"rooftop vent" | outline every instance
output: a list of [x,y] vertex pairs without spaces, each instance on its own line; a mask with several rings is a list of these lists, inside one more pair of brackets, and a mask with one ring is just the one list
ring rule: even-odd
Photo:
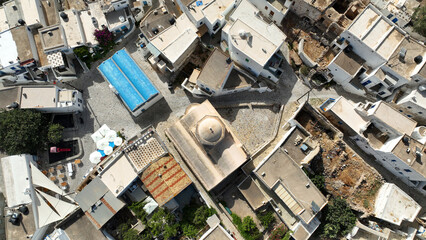
[[399,59],[401,62],[405,62],[405,58],[407,50],[405,48],[401,48],[399,54]]
[[405,135],[402,139],[403,143],[407,145],[409,144],[410,139],[406,136]]
[[169,18],[169,23],[172,25],[177,21],[173,18],[171,18],[170,20]]
[[415,63],[418,64],[422,63],[423,59],[424,58],[420,55],[419,55],[415,57],[414,60]]
[[25,21],[23,19],[19,19],[18,22],[20,25],[25,25]]
[[60,15],[61,18],[66,21],[67,19],[68,21],[68,16],[65,12],[61,12]]

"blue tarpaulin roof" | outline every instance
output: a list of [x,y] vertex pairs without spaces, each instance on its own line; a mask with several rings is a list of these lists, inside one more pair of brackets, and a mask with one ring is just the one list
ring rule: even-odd
[[133,111],[159,93],[158,91],[145,74],[127,52],[125,49],[124,49],[117,52],[110,58],[103,62],[98,68],[104,77],[118,92],[120,96],[129,109]]

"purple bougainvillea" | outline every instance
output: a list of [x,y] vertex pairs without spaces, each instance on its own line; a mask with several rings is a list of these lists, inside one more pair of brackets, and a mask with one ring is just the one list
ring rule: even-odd
[[100,30],[96,29],[94,33],[94,35],[96,39],[101,47],[106,48],[110,47],[114,45],[114,38],[113,33],[108,30],[106,27]]

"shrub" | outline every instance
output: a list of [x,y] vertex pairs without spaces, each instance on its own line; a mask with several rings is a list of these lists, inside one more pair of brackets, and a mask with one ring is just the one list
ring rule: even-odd
[[269,212],[263,213],[258,215],[258,218],[263,226],[267,229],[274,223],[276,219],[275,220],[274,213],[271,211],[267,211]]
[[105,49],[111,49],[114,45],[114,38],[113,33],[108,30],[108,28],[104,27],[104,28],[100,30],[96,29],[94,33],[94,35],[96,39],[100,46],[101,47]]
[[308,76],[309,75],[309,71],[310,71],[309,67],[305,66],[307,65],[302,65],[300,69],[300,73],[304,76]]
[[422,6],[424,7],[419,7],[417,8],[412,16],[413,29],[418,33],[425,37],[426,37],[426,6]]
[[58,124],[51,124],[48,129],[48,132],[47,137],[49,142],[55,144],[59,143],[62,140],[63,132],[64,127],[62,125]]
[[231,214],[231,215],[234,225],[236,225],[238,230],[241,234],[244,239],[247,240],[255,240],[261,237],[261,233],[259,231],[251,216],[246,216],[242,221],[239,216],[234,213]]
[[291,231],[290,233],[288,229],[285,224],[281,224],[272,231],[269,237],[270,240],[280,240],[285,238],[286,234],[290,235]]

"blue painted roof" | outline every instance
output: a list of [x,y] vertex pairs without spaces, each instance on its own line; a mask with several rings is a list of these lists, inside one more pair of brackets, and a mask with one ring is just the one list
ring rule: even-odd
[[115,87],[122,99],[131,111],[135,111],[134,110],[159,93],[158,91],[145,74],[127,52],[124,49],[117,52],[110,58],[99,65],[98,69],[110,84]]

